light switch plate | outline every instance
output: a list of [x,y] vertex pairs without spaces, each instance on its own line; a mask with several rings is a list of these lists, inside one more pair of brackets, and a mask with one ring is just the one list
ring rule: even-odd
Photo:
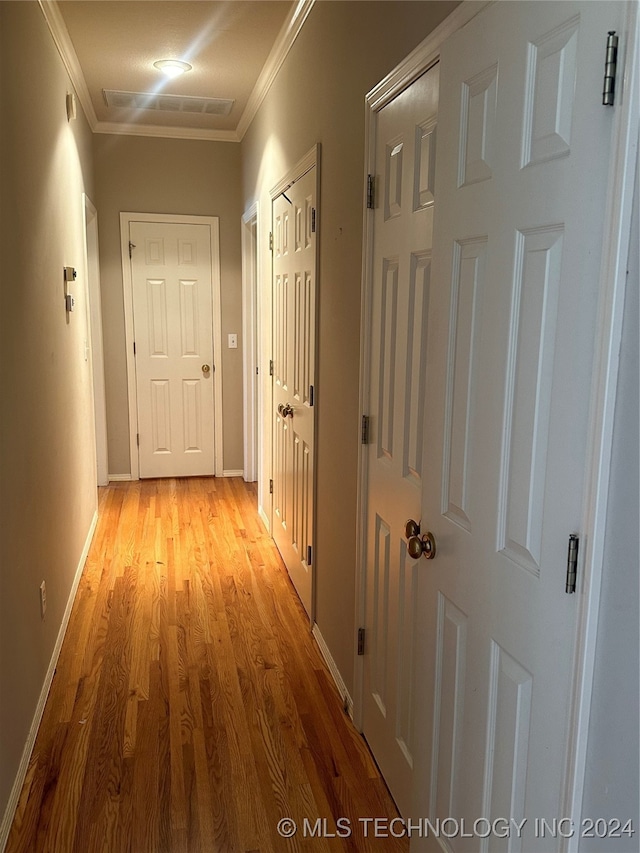
[[237,334],[231,333],[232,334],[228,334],[228,348],[233,349],[237,348],[238,345],[237,340]]

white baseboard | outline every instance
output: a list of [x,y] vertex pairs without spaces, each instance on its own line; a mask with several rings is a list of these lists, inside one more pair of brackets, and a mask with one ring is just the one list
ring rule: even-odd
[[260,504],[258,507],[258,513],[264,524],[267,531],[270,533],[270,524],[268,516],[263,507]]
[[238,469],[234,470],[223,470],[223,477],[243,477],[244,473],[243,469]]
[[322,635],[317,623],[314,623],[312,633],[318,645],[322,655],[330,671],[343,702],[346,703],[346,709],[350,717],[353,719],[353,702],[331,653]]
[[96,509],[91,521],[80,559],[76,571],[59,631],[24,748],[20,764],[0,827],[0,851],[4,851],[28,768],[29,763],[55,671],[71,613],[77,590],[95,531],[98,519],[98,513]]
[[108,477],[109,482],[117,482],[132,481],[132,477],[131,474],[109,474]]

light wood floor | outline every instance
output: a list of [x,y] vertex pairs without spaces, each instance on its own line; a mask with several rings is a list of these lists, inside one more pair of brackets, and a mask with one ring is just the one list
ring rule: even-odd
[[[398,814],[365,744],[342,709],[340,698],[311,636],[308,623],[278,555],[255,510],[255,491],[241,480],[204,478],[113,484],[100,492],[100,520],[78,593],[6,851],[10,853],[184,853],[279,853],[283,851],[407,851],[408,842],[372,836],[372,825],[359,820],[365,817],[393,818]],[[353,834],[348,838],[304,837],[304,818],[310,828],[326,817],[326,832],[334,832],[336,818],[348,818]],[[296,821],[299,832],[288,841],[277,833],[278,822],[287,816]]]

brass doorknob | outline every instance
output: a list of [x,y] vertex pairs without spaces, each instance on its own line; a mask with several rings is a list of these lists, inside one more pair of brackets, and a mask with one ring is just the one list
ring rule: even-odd
[[436,543],[432,532],[428,532],[421,537],[414,535],[409,538],[407,544],[407,548],[409,555],[412,559],[419,559],[422,555],[427,559],[434,559],[436,555]]
[[279,414],[284,418],[289,417],[293,417],[294,411],[292,407],[289,403],[284,404],[280,403],[277,408]]
[[202,366],[202,370],[203,374],[207,375],[210,373],[210,369],[211,369],[209,364],[205,364],[203,365]]
[[408,540],[409,538],[418,536],[420,532],[420,524],[412,519],[408,519],[405,525],[405,536]]

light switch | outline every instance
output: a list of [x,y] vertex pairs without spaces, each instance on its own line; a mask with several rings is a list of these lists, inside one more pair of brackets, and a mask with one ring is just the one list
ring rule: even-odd
[[238,345],[237,340],[237,334],[228,334],[228,348],[233,349],[237,348]]

